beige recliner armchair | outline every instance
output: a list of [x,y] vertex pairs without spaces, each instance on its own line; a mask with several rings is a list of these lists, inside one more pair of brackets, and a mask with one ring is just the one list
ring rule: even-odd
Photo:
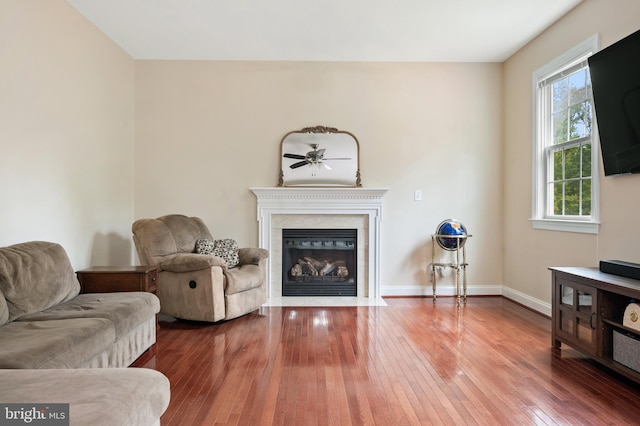
[[[198,254],[208,252],[215,241],[207,227],[200,218],[173,214],[154,219],[141,219],[134,222],[132,226],[133,238],[141,264],[158,266],[159,270],[157,289],[157,295],[160,300],[161,313],[182,319],[213,322],[232,319],[241,316],[257,309],[266,302],[266,266],[268,250],[256,248],[241,248],[236,251],[227,246],[224,255],[214,249],[213,254]],[[229,262],[237,262],[237,266],[229,267]]]

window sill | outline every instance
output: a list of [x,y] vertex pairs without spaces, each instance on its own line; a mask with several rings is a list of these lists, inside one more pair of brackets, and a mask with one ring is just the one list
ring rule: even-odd
[[531,222],[534,229],[538,229],[556,231],[571,232],[593,234],[598,234],[599,228],[599,223],[593,222],[569,220],[547,219],[531,219]]

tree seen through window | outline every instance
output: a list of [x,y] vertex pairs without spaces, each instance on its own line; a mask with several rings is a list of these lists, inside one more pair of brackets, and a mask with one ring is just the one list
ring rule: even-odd
[[553,196],[552,215],[587,216],[591,215],[591,141],[592,119],[591,84],[588,68],[585,67],[554,82],[552,88],[553,144],[548,149],[551,172],[550,186]]

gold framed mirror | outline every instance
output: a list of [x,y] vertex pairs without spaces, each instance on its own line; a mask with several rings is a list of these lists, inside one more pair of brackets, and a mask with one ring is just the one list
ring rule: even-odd
[[289,132],[282,138],[280,150],[280,173],[278,186],[327,186],[362,187],[359,166],[359,143],[357,139],[352,133],[325,126],[315,126]]

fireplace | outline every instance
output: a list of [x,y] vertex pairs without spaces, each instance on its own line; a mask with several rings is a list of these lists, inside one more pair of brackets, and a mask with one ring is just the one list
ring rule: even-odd
[[282,229],[282,296],[357,296],[357,229]]
[[259,246],[270,251],[267,270],[267,292],[270,300],[282,299],[283,269],[283,250],[282,233],[284,229],[357,229],[356,254],[356,297],[381,300],[380,283],[380,266],[382,207],[382,198],[387,189],[359,188],[339,188],[307,187],[303,188],[279,187],[277,188],[251,188],[257,199],[257,218],[259,226]]

